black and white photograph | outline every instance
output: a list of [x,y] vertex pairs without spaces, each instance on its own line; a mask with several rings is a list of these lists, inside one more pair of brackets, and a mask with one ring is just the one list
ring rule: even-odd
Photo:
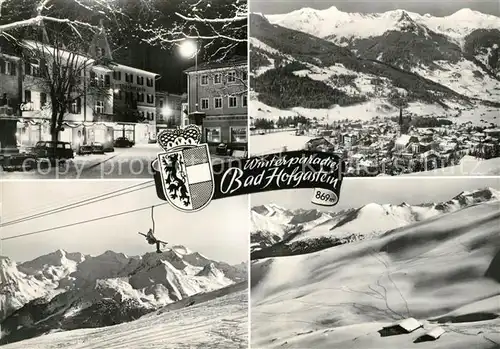
[[334,152],[347,161],[347,176],[392,176],[413,174],[439,176],[500,175],[500,12],[497,1],[362,1],[325,0],[321,1],[274,1],[252,0],[250,20],[250,118],[251,156],[302,149]]
[[247,94],[248,90],[247,37],[247,2],[238,0],[208,1],[187,0],[179,1],[145,0],[0,0],[0,176],[5,179],[46,179],[146,178],[152,175],[150,164],[163,149],[157,142],[159,132],[181,128],[189,124],[197,124],[202,132],[201,143],[208,143],[214,163],[248,156],[248,137]]
[[248,197],[244,196],[214,201],[202,211],[189,214],[176,210],[166,202],[158,199],[152,181],[21,181],[4,183],[0,188],[2,203],[0,266],[0,347],[8,349],[100,348],[104,349],[123,348],[145,349],[160,348],[248,348],[248,258],[249,242]]
[[402,178],[358,178],[345,180],[338,205],[330,209],[320,209],[310,202],[310,190],[302,190],[261,193],[252,196],[251,226],[251,348],[338,348],[347,349],[400,348],[492,349],[500,346],[500,182],[498,178]]

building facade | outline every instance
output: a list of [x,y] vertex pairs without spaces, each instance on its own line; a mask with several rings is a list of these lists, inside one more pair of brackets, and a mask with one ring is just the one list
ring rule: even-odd
[[186,70],[188,81],[188,112],[190,116],[196,112],[205,114],[202,122],[203,136],[203,141],[207,143],[212,150],[223,142],[229,149],[246,151],[248,142],[248,99],[247,88],[248,84],[247,67],[247,59],[243,57],[236,57],[228,61],[213,63],[204,63]]
[[182,127],[186,125],[182,122],[183,120],[183,104],[187,99],[187,95],[172,94],[164,91],[156,91],[156,128],[158,133],[163,129]]
[[[114,61],[103,27],[101,32],[95,35],[87,55],[83,55],[50,46],[50,43],[30,41],[24,41],[21,48],[32,52],[41,47],[43,51],[54,52],[58,62],[72,61],[66,64],[79,72],[72,78],[72,83],[79,92],[71,98],[72,102],[66,106],[63,124],[58,133],[59,141],[70,142],[76,151],[81,145],[96,142],[103,143],[105,148],[110,148],[117,137],[126,137],[138,143],[147,143],[156,137],[156,125],[155,86],[158,75],[154,73],[119,64]],[[50,62],[50,56],[27,58],[22,59],[2,49],[0,53],[0,107],[7,106],[0,116],[0,143],[5,146],[26,147],[33,146],[39,141],[51,140],[51,110],[49,89],[42,72],[49,72],[50,76],[54,76],[54,69],[62,69],[54,62]],[[15,130],[13,139],[11,133]]]

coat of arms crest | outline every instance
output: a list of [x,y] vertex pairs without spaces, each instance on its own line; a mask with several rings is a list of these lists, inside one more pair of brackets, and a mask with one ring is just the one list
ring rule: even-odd
[[188,125],[184,129],[164,130],[158,134],[158,142],[165,152],[158,154],[158,160],[157,167],[161,175],[163,191],[169,203],[177,209],[186,212],[193,212],[201,210],[209,204],[213,197],[215,188],[210,155],[207,144],[200,144],[201,138],[201,131],[197,125]]

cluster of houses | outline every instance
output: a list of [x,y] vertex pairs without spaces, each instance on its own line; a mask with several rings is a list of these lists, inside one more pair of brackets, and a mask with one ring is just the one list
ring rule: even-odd
[[347,160],[347,175],[360,176],[394,175],[431,170],[439,168],[457,165],[465,155],[486,159],[500,157],[500,128],[491,126],[481,127],[474,126],[469,123],[460,125],[452,124],[429,128],[420,128],[410,127],[402,131],[401,124],[386,119],[384,122],[340,122],[332,127],[324,128],[311,128],[306,131],[308,135],[315,137],[306,144],[306,148],[313,149],[330,150]]

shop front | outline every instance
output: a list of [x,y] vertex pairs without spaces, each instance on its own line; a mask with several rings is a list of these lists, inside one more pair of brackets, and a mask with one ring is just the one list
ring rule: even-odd
[[[95,143],[95,142],[102,143],[105,149],[110,149],[113,145],[113,128],[103,123],[72,123],[68,122],[63,124],[62,130],[60,132],[58,138],[59,141],[70,143],[73,149],[78,152],[80,145]],[[50,121],[45,119],[22,119],[17,121],[17,125],[16,138],[18,147],[34,147],[38,141],[50,141],[52,138],[50,132]]]
[[138,123],[135,128],[135,143],[138,144],[148,144],[150,139],[149,135],[150,133],[149,129],[148,124],[144,124]]
[[147,144],[156,139],[156,129],[155,125],[143,123],[120,123],[114,125],[114,139],[121,137],[124,137],[136,144]]
[[213,117],[209,116],[203,120],[203,141],[209,145],[211,152],[214,152],[216,147],[221,143],[226,144],[228,149],[247,151],[248,143],[248,129],[246,116]]
[[131,123],[132,124],[123,124],[119,123],[121,124],[115,124],[113,129],[114,135],[114,139],[120,138],[122,137],[126,138],[131,141],[135,141],[135,124]]

